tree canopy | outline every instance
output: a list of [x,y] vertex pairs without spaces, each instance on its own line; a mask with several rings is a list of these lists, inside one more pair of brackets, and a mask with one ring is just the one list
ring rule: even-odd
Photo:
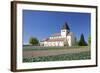
[[39,43],[38,39],[34,37],[30,37],[29,40],[29,44],[34,45],[38,45]]
[[87,44],[84,38],[84,36],[85,35],[81,34],[80,39],[78,43],[79,46],[87,46]]
[[91,35],[89,35],[88,39],[88,43],[90,46],[91,42]]

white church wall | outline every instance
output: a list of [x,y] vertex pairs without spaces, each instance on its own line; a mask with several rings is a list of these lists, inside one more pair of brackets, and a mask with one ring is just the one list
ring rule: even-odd
[[55,46],[58,46],[58,42],[55,42]]
[[71,46],[72,46],[72,41],[70,40],[72,40],[71,37],[72,36],[67,36],[68,45]]
[[59,46],[64,46],[64,42],[60,41],[62,42],[59,42]]
[[71,37],[72,40],[71,41],[73,46],[75,43],[75,37],[73,33]]
[[44,41],[46,42],[42,43],[41,47],[42,45],[45,46],[64,46],[64,42],[62,41],[50,42]]
[[48,46],[48,42],[44,41],[44,46]]
[[62,38],[66,37],[67,30],[61,30],[61,34]]
[[69,46],[73,46],[75,43],[75,37],[73,33],[69,36],[68,35],[68,39],[69,43],[68,41],[69,45]]

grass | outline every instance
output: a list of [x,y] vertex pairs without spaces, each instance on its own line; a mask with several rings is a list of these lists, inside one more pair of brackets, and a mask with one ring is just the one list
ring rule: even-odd
[[47,56],[33,57],[29,57],[25,58],[24,56],[23,60],[24,64],[26,62],[39,62],[52,61],[58,61],[71,60],[80,60],[91,59],[90,52],[89,50],[88,52],[84,52],[76,53],[67,54],[55,55]]
[[56,50],[63,49],[71,49],[76,48],[74,49],[83,48],[89,48],[89,46],[70,46],[72,47],[64,46],[55,46],[51,47],[53,46],[48,47],[40,46],[28,46],[24,45],[23,48],[23,50],[28,50],[26,51],[35,50],[54,50],[58,49]]

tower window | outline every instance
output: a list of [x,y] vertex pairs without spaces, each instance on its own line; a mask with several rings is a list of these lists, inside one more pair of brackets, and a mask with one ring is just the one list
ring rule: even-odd
[[66,31],[61,31],[64,32]]

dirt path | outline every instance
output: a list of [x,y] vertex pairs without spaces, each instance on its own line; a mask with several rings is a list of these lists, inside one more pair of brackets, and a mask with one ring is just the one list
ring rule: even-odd
[[91,51],[90,50],[89,48],[75,48],[77,49],[73,48],[75,49],[68,49],[54,50],[35,50],[27,51],[23,51],[23,57],[32,57],[45,56],[55,55],[62,54],[75,53],[83,52],[87,51]]

